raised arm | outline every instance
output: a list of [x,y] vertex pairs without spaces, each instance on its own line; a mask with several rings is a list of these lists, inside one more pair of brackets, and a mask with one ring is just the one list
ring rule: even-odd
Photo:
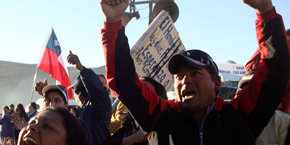
[[237,98],[238,98],[242,111],[245,113],[248,126],[252,131],[256,138],[260,133],[277,108],[282,99],[282,97],[286,92],[290,74],[290,68],[289,49],[287,45],[285,29],[283,23],[281,16],[276,13],[275,9],[272,4],[271,0],[244,0],[244,2],[252,7],[256,10],[258,18],[256,22],[257,37],[261,54],[261,60],[254,76],[247,86],[243,88],[241,92]]
[[69,63],[74,65],[74,67],[78,70],[80,74],[80,78],[88,94],[88,98],[91,101],[94,113],[96,118],[99,120],[105,119],[108,120],[110,119],[111,110],[111,106],[110,99],[108,95],[108,91],[99,79],[97,75],[93,70],[85,68],[81,63],[77,55],[73,54],[70,50],[70,53],[67,59]]
[[103,119],[110,120],[111,114],[111,103],[107,89],[105,88],[99,79],[97,75],[94,71],[90,69],[84,68],[82,72],[80,74],[80,78],[82,81],[88,93],[88,96],[91,101],[92,105],[94,109],[94,114],[98,115],[95,117],[98,119]]
[[267,12],[268,12],[273,9],[272,1],[270,0],[243,0],[243,2],[256,10],[257,14],[263,14]]
[[153,90],[139,80],[138,76],[136,73],[134,63],[132,58],[130,54],[130,50],[127,37],[125,35],[125,29],[122,25],[121,21],[121,17],[128,5],[128,0],[122,1],[118,4],[114,5],[109,4],[104,0],[101,3],[102,10],[104,14],[106,21],[102,30],[102,39],[104,51],[106,62],[106,68],[108,84],[114,94],[119,97],[122,102],[127,107],[144,130],[149,131],[152,129],[153,123],[161,111],[162,106],[166,107],[167,102],[160,99]]

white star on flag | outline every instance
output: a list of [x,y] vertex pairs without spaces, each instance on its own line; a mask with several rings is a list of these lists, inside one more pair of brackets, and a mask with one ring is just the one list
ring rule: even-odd
[[55,47],[56,46],[60,46],[59,41],[58,40],[54,40]]

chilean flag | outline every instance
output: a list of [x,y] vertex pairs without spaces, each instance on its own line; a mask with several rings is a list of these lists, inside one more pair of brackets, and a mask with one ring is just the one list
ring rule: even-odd
[[[67,88],[70,86],[71,86],[71,82],[69,78],[68,72],[63,62],[63,59],[61,53],[61,48],[54,31],[53,28],[52,28],[47,42],[45,46],[41,60],[37,68],[49,74],[53,78],[58,82],[56,83],[66,87]],[[67,89],[66,90],[68,94],[68,99],[73,99],[72,89]]]

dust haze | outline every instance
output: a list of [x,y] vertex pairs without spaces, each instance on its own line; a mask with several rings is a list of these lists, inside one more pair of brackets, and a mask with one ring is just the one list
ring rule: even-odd
[[[0,105],[1,109],[6,105],[14,104],[16,106],[18,103],[22,103],[24,106],[28,105],[31,101],[35,101],[42,97],[34,91],[33,84],[34,76],[36,71],[37,71],[36,82],[41,81],[42,81],[46,78],[48,78],[48,84],[55,84],[55,80],[54,80],[48,75],[40,70],[36,70],[36,64],[27,64],[19,63],[4,61],[0,61]],[[73,83],[78,73],[73,67],[68,67],[68,70],[70,77],[71,82]],[[98,74],[104,74],[105,76],[105,68],[106,67],[102,66],[97,68],[91,68]]]

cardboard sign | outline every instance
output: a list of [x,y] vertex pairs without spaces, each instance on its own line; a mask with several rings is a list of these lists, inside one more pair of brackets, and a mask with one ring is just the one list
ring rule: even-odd
[[175,54],[185,51],[185,49],[179,37],[178,33],[170,16],[166,11],[161,11],[159,15],[157,16],[134,46],[132,47],[131,52],[132,57],[134,61],[135,66],[138,76],[144,76],[152,78],[164,86],[167,91],[173,82],[173,77],[168,70],[168,63],[170,58]]

